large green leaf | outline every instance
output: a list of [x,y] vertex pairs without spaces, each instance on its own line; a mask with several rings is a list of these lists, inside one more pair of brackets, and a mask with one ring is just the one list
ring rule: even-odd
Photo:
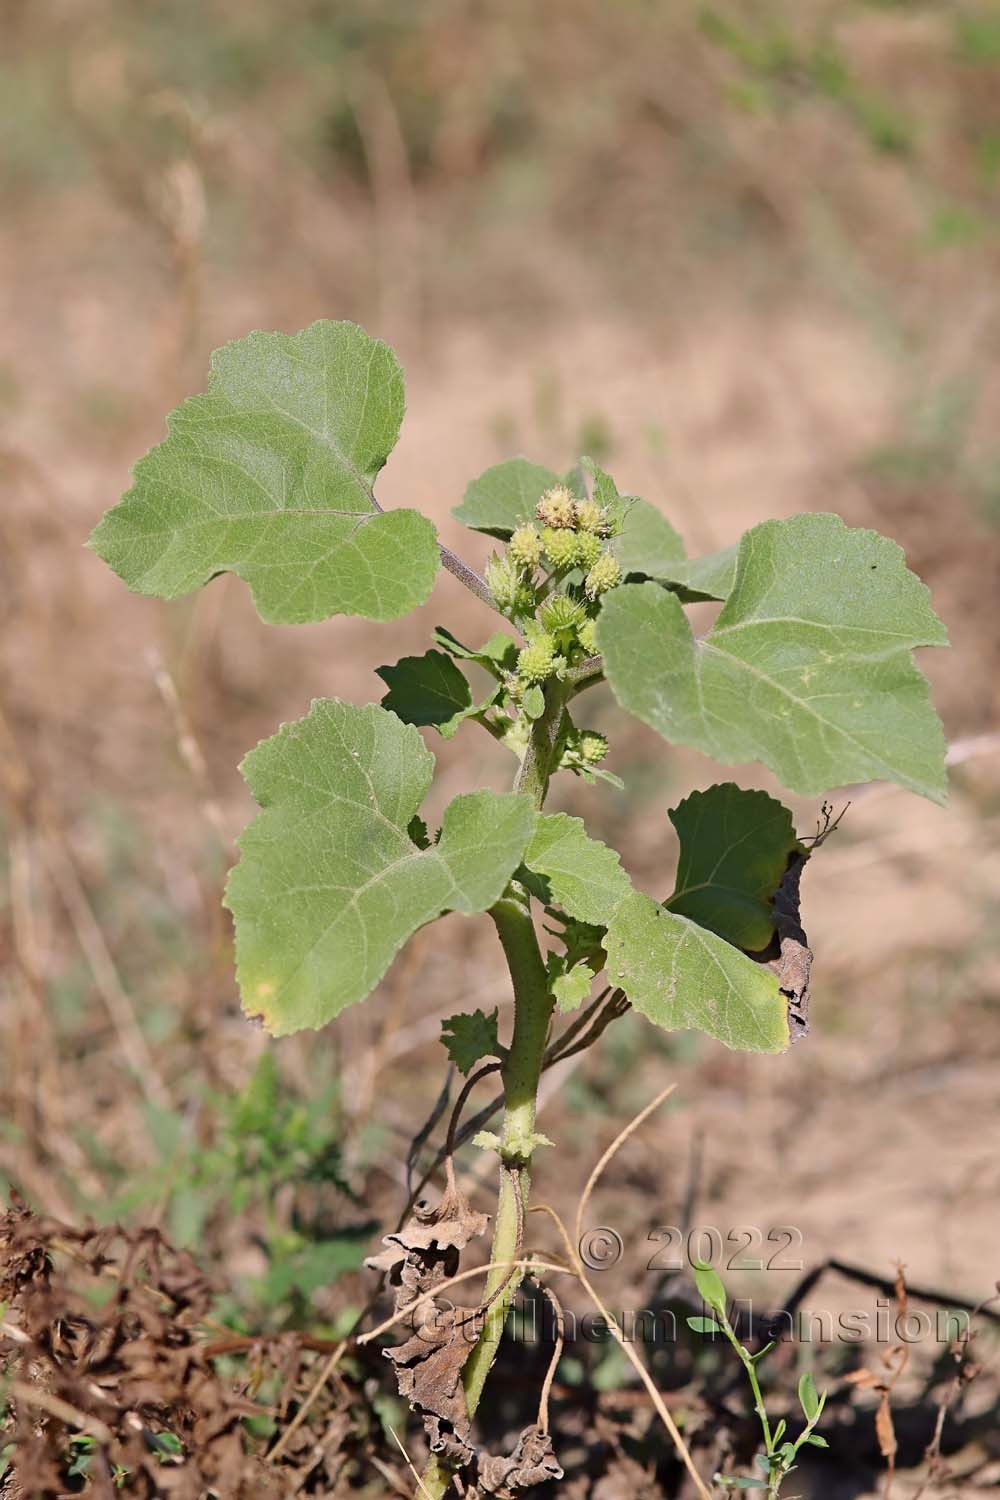
[[416,929],[445,911],[478,912],[492,905],[519,864],[536,825],[530,797],[481,791],[457,797],[445,811],[440,841],[428,849],[417,848],[406,831],[431,781],[434,759],[416,730],[376,705],[359,708],[329,698],[316,701],[305,719],[286,725],[247,756],[241,769],[262,810],[240,839],[241,858],[230,877],[225,901],[235,917],[239,981],[245,1009],[277,1036],[323,1024],[376,986],[399,948]]
[[696,641],[678,598],[654,584],[627,584],[608,594],[596,630],[607,677],[620,704],[672,741],[693,745],[725,763],[760,759],[795,791],[812,795],[848,782],[884,777],[941,802],[945,797],[944,737],[923,676],[912,663],[911,650],[920,645],[947,645],[946,631],[931,609],[927,588],[907,569],[899,546],[869,530],[849,529],[834,515],[805,515],[755,526],[741,541],[734,587],[713,628]]
[[666,910],[649,897],[635,891],[619,905],[608,928],[606,943],[608,977],[625,991],[634,1008],[665,1029],[699,1029],[737,1051],[774,1052],[785,1050],[789,1041],[786,998],[779,991],[777,978],[769,969],[754,962],[718,936],[682,916]]
[[563,813],[540,815],[524,861],[530,874],[542,879],[534,883],[536,892],[547,904],[556,906],[580,921],[598,926],[606,925],[615,909],[632,888],[629,878],[621,868],[619,854],[587,834],[582,820]]
[[668,909],[691,919],[739,948],[757,952],[767,948],[774,934],[773,901],[792,855],[802,852],[788,809],[763,791],[742,789],[730,782],[693,793],[669,814],[679,837],[680,849],[674,893],[666,903]]
[[168,419],[168,437],[135,466],[133,487],[96,528],[90,543],[134,591],[173,599],[203,584],[221,571],[236,572],[249,584],[261,617],[270,622],[297,623],[345,613],[383,620],[399,617],[428,598],[440,560],[431,523],[413,510],[380,511],[371,486],[396,442],[404,408],[403,374],[391,349],[351,323],[320,321],[293,336],[259,331],[215,351],[206,394],[186,400]]
[[533,517],[537,502],[543,492],[559,482],[559,476],[546,468],[534,464],[521,456],[491,467],[468,485],[461,505],[454,508],[452,514],[470,528],[501,539],[507,539],[521,523]]

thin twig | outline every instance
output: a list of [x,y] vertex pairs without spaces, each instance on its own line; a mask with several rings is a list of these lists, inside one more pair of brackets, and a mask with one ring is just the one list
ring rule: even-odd
[[479,573],[455,554],[443,544],[439,544],[439,550],[443,566],[480,600],[490,608],[499,612],[496,602],[488,586]]
[[578,1205],[574,1228],[575,1243],[580,1244],[583,1218],[590,1198],[599,1179],[610,1162],[627,1140],[645,1121],[676,1089],[676,1084],[672,1084],[663,1090],[622,1129],[600,1158],[590,1175]]
[[556,1322],[556,1338],[552,1356],[544,1379],[539,1398],[537,1421],[538,1428],[545,1435],[549,1430],[549,1400],[556,1371],[563,1352],[565,1340],[565,1321],[561,1305],[552,1289],[540,1281],[536,1281],[538,1288],[547,1299],[552,1307]]
[[600,1313],[609,1331],[635,1369],[671,1438],[677,1453],[688,1472],[702,1500],[712,1500],[711,1493],[706,1487],[695,1465],[689,1449],[651,1376],[629,1341],[625,1339],[613,1316],[605,1306],[588,1278],[578,1255],[575,1251],[562,1220],[549,1204],[536,1204],[528,1212],[546,1212],[556,1224],[578,1279]]
[[90,1435],[103,1444],[110,1444],[114,1438],[111,1430],[99,1419],[89,1415],[57,1396],[36,1386],[15,1380],[7,1385],[7,1393],[15,1399],[45,1411],[59,1420]]
[[290,1423],[285,1429],[275,1445],[266,1456],[268,1462],[273,1463],[285,1452],[294,1434],[302,1424],[332,1374],[347,1348],[349,1341],[346,1337],[340,1343],[325,1363],[318,1378]]

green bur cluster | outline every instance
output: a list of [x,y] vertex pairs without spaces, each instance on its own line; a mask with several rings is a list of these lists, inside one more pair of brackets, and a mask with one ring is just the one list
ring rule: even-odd
[[489,559],[485,577],[499,609],[522,628],[526,643],[518,654],[516,670],[508,675],[507,687],[514,702],[522,701],[527,690],[564,675],[567,668],[597,653],[595,619],[601,597],[622,582],[622,568],[607,545],[617,529],[606,508],[589,499],[575,496],[566,485],[557,484],[544,491],[536,504],[534,520],[525,521],[514,530],[504,552]]

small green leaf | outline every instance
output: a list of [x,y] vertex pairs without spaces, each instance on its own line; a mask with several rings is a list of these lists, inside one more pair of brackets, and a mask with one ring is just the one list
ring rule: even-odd
[[733,588],[738,554],[738,544],[733,544],[700,558],[680,560],[672,564],[662,566],[656,576],[656,580],[669,585],[683,602],[706,600],[724,601]]
[[612,549],[622,568],[623,574],[656,579],[669,575],[676,564],[686,562],[686,553],[683,541],[672,525],[654,505],[633,496],[628,502],[621,532],[613,541]]
[[476,1133],[472,1138],[471,1144],[483,1150],[495,1152],[499,1154],[502,1148],[501,1137],[493,1131],[483,1130]]
[[558,1009],[561,1013],[568,1013],[578,1008],[590,993],[595,971],[588,964],[581,962],[553,979],[552,990]]
[[543,879],[544,885],[536,888],[547,905],[558,906],[580,921],[603,926],[607,924],[615,910],[632,889],[629,878],[621,868],[619,854],[587,834],[582,820],[563,813],[540,815],[524,861],[529,872]]
[[417,848],[406,831],[431,781],[434,761],[416,729],[375,705],[359,708],[329,698],[315,702],[306,718],[284,727],[246,756],[242,769],[262,811],[240,838],[241,859],[229,877],[226,901],[235,918],[238,972],[244,1007],[277,1036],[323,1025],[348,1005],[363,998],[382,977],[399,948],[416,929],[446,911],[479,912],[494,904],[522,859],[537,817],[528,796],[482,791],[456,797],[446,810],[439,842],[426,849]]
[[624,899],[609,923],[606,942],[608,976],[623,989],[635,1008],[666,1030],[696,1028],[737,1050],[772,1052],[784,1051],[789,1042],[786,1000],[779,991],[776,977],[723,940],[684,917],[664,910],[648,896],[635,892]]
[[692,560],[687,558],[683,541],[670,523],[656,507],[636,497],[628,497],[622,530],[612,543],[612,549],[627,577],[651,580],[668,585],[686,602],[702,599],[724,600],[731,589],[735,573],[737,547],[733,545],[702,558]]
[[517,643],[510,635],[502,631],[495,633],[481,648],[467,648],[445,627],[437,626],[434,633],[435,643],[453,657],[475,661],[493,675],[499,677],[504,670],[513,670],[519,650]]
[[468,485],[461,505],[453,509],[452,514],[470,528],[506,540],[519,525],[532,517],[538,500],[544,491],[559,482],[559,476],[546,468],[533,464],[522,456],[491,467]]
[[763,791],[745,790],[730,782],[693,793],[668,814],[679,837],[680,851],[674,893],[664,905],[744,950],[759,951],[768,947],[774,932],[772,902],[792,854],[803,852],[792,825],[791,812]]
[[807,1436],[806,1441],[809,1444],[821,1448],[828,1448],[830,1443],[820,1434],[816,1433],[812,1433]]
[[377,675],[383,679],[389,690],[381,700],[382,707],[396,714],[403,722],[419,726],[433,726],[446,738],[450,738],[473,707],[471,689],[464,675],[445,652],[431,650],[420,656],[405,657],[392,666],[383,666],[377,669]]
[[707,1263],[695,1261],[692,1265],[695,1283],[699,1294],[707,1305],[723,1319],[726,1314],[726,1293],[724,1285],[718,1273]]
[[900,547],[871,531],[849,529],[834,515],[803,515],[754,527],[742,537],[734,587],[710,633],[697,642],[677,597],[653,584],[627,584],[608,593],[596,628],[607,677],[620,704],[674,742],[695,746],[725,763],[758,758],[794,790],[811,795],[848,782],[885,778],[942,802],[945,796],[944,737],[924,679],[910,658],[915,646],[947,644],[946,632],[930,608],[927,588],[908,570]]
[[498,1009],[488,1015],[479,1009],[471,1013],[459,1013],[442,1021],[442,1038],[451,1061],[466,1076],[483,1057],[501,1058],[504,1054],[498,1039]]
[[540,686],[534,684],[524,692],[521,703],[525,716],[532,721],[536,721],[541,718],[545,711],[545,701],[543,692]]
[[440,563],[433,525],[412,509],[383,512],[375,502],[372,485],[397,440],[404,407],[403,374],[391,349],[349,322],[318,322],[295,335],[255,332],[214,352],[206,394],[186,400],[168,419],[168,437],[135,466],[133,487],[96,527],[90,546],[136,591],[173,600],[228,570],[247,581],[262,619],[279,623],[314,622],[342,612],[384,621],[401,616],[428,599]]
[[813,1376],[808,1370],[800,1378],[798,1385],[798,1394],[801,1407],[808,1421],[812,1421],[819,1413],[819,1399]]
[[686,1320],[687,1326],[697,1333],[708,1335],[714,1335],[722,1332],[720,1325],[713,1319],[700,1316],[688,1316]]

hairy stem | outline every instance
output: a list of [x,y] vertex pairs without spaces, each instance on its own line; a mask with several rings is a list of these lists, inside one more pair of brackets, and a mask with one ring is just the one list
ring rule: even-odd
[[[500,1264],[486,1283],[484,1296],[487,1300],[508,1274],[500,1267],[519,1257],[524,1205],[530,1183],[537,1092],[553,1002],[528,904],[505,897],[491,911],[510,969],[515,995],[515,1021],[512,1042],[503,1069],[505,1109],[501,1141],[502,1171],[491,1259]],[[503,1332],[506,1315],[521,1277],[516,1274],[488,1309],[481,1334],[463,1372],[469,1414],[475,1411]]]
[[[529,898],[514,887],[491,909],[510,972],[515,1002],[513,1037],[503,1066],[504,1114],[500,1146],[501,1174],[490,1262],[497,1263],[484,1288],[485,1315],[482,1330],[463,1369],[468,1415],[474,1415],[503,1333],[506,1316],[522,1276],[502,1268],[519,1257],[535,1136],[534,1129],[538,1087],[554,1003],[533,923]],[[542,808],[555,763],[565,702],[573,687],[567,683],[552,681],[546,690],[544,712],[533,724],[530,742],[514,781],[514,790],[531,796],[537,808]],[[433,1459],[421,1478],[430,1500],[441,1500],[448,1492],[452,1475],[446,1467]]]

